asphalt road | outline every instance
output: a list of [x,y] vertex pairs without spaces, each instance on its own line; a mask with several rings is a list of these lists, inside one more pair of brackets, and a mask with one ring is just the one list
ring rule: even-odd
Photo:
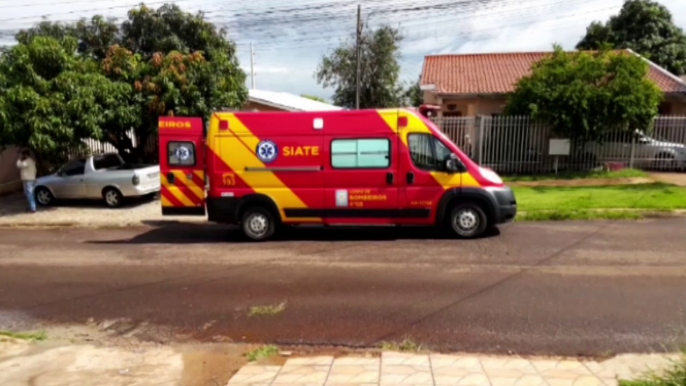
[[[206,341],[222,336],[238,341],[367,347],[408,337],[435,350],[533,354],[583,355],[660,350],[686,343],[686,218],[624,222],[519,223],[510,225],[490,237],[470,242],[437,237],[431,229],[392,228],[351,230],[315,229],[293,229],[284,239],[260,244],[244,243],[228,228],[212,225],[162,225],[148,228],[104,230],[68,229],[0,229],[0,329],[20,320],[75,323],[122,319],[162,326]],[[250,307],[286,303],[285,311],[275,316],[248,317]]]

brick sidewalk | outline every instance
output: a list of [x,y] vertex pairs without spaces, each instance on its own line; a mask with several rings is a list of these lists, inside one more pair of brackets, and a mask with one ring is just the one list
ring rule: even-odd
[[663,355],[623,355],[602,362],[561,359],[531,359],[508,357],[428,354],[412,354],[384,352],[380,358],[366,357],[347,357],[335,358],[328,356],[289,359],[284,366],[266,366],[251,364],[245,366],[228,382],[229,386],[339,386],[348,385],[371,386],[397,386],[406,385],[431,386],[613,386],[618,384],[618,379],[632,379],[651,371],[660,371],[679,357]]

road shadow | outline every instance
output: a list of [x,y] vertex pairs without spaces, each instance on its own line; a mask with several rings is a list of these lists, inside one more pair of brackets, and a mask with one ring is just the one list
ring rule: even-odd
[[72,200],[60,200],[55,202],[51,207],[62,208],[110,209],[111,210],[124,210],[131,209],[159,200],[159,194],[154,194],[140,197],[128,197],[124,199],[121,206],[114,208],[110,208],[105,204],[104,200],[86,200],[82,199]]
[[[15,193],[11,193],[0,197],[0,217],[22,215],[27,214],[29,207],[28,202],[23,192],[17,192]],[[36,208],[40,211],[50,211],[55,209],[53,208],[44,208],[40,206]]]
[[[451,240],[455,238],[449,234],[433,227],[335,227],[313,226],[287,226],[280,229],[273,238],[265,243],[278,243],[298,241],[325,241],[329,242],[344,241],[384,241],[422,239]],[[208,223],[188,223],[173,221],[150,221],[144,223],[152,228],[128,239],[114,240],[96,240],[87,242],[93,244],[172,244],[215,243],[250,243],[237,226]],[[488,230],[482,238],[488,238],[497,236],[501,233],[496,227]]]

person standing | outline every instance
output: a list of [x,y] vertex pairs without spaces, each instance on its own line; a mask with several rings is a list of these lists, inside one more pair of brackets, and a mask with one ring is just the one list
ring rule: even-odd
[[34,187],[36,176],[36,166],[35,162],[31,157],[29,150],[23,150],[21,154],[20,158],[17,162],[17,167],[20,171],[20,176],[22,181],[24,192],[29,204],[29,213],[36,213],[36,205],[34,193]]

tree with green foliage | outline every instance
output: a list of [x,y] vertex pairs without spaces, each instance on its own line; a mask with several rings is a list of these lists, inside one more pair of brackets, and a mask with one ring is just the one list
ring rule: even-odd
[[157,52],[168,53],[176,51],[187,54],[195,52],[202,52],[207,60],[212,62],[214,53],[221,53],[228,56],[238,68],[238,64],[235,58],[236,50],[235,44],[227,38],[227,33],[225,29],[217,29],[215,25],[205,20],[203,12],[192,14],[184,11],[175,4],[166,4],[157,9],[153,9],[142,5],[129,11],[128,19],[124,21],[121,27],[121,45],[135,54],[139,54],[145,58],[150,58]]
[[414,83],[409,86],[405,91],[404,95],[406,102],[406,104],[412,107],[420,107],[423,103],[423,93],[421,90],[421,74],[419,79]]
[[103,62],[103,72],[110,78],[131,86],[134,93],[133,98],[140,108],[140,120],[136,128],[138,147],[134,148],[131,140],[126,134],[129,129],[114,122],[105,128],[110,142],[123,154],[133,154],[136,158],[140,158],[149,138],[156,134],[159,116],[172,114],[178,116],[199,116],[208,119],[213,112],[228,106],[242,106],[247,97],[244,85],[245,77],[241,70],[234,66],[231,58],[227,53],[210,51],[214,60],[209,61],[201,51],[189,54],[173,51],[167,54],[156,53],[149,60],[145,60],[123,47],[111,46],[109,53]]
[[102,139],[103,128],[108,122],[115,121],[130,127],[138,123],[138,106],[131,104],[132,89],[129,84],[113,81],[100,72],[98,63],[76,53],[77,41],[69,37],[60,40],[50,37],[37,37],[28,44],[19,44],[5,51],[0,60],[0,147],[12,145],[30,149],[38,156],[39,166],[44,170],[63,160],[67,148],[75,149],[83,146],[82,138]]
[[79,53],[101,60],[105,57],[111,45],[119,44],[120,40],[120,36],[119,27],[114,19],[107,20],[99,15],[95,15],[90,20],[82,19],[73,24],[65,24],[58,22],[44,21],[39,23],[34,27],[27,30],[20,31],[16,36],[17,41],[22,44],[30,44],[35,37],[45,36],[55,38],[60,40],[66,37],[72,37],[78,41],[78,49]]
[[607,23],[593,22],[587,29],[586,35],[577,45],[578,50],[599,50],[606,46],[618,49],[630,49],[646,57],[657,64],[678,75],[686,74],[686,35],[683,30],[676,26],[673,21],[672,15],[666,7],[656,2],[648,0],[627,0],[619,14],[610,18]]
[[304,94],[301,94],[301,97],[315,101],[324,103],[328,103],[325,99],[317,96]]
[[[360,108],[373,108],[396,107],[402,105],[403,97],[403,89],[399,79],[400,69],[399,61],[400,57],[399,45],[402,38],[398,30],[385,26],[365,33],[361,36],[360,75]],[[356,51],[355,38],[345,42],[331,53],[324,57],[315,75],[318,83],[335,89],[333,99],[334,104],[344,107],[354,108],[356,104]]]
[[[175,5],[168,5],[155,9],[142,5],[129,11],[128,18],[120,26],[114,21],[98,16],[72,24],[44,22],[17,35],[19,46],[28,46],[41,37],[50,37],[59,40],[69,39],[76,42],[77,59],[92,61],[99,74],[130,91],[123,105],[131,112],[135,112],[137,117],[124,119],[115,111],[106,111],[104,116],[113,118],[101,123],[102,133],[96,138],[102,138],[114,145],[122,156],[134,159],[142,159],[144,149],[150,138],[157,134],[157,119],[162,115],[173,114],[179,116],[201,116],[208,120],[212,112],[224,108],[241,108],[247,99],[246,78],[238,63],[235,44],[227,38],[225,30],[219,29],[204,19],[203,13],[192,14],[185,12]],[[126,133],[133,127],[135,129],[137,146]]]
[[523,78],[517,83],[515,91],[509,98],[506,113],[517,115],[530,115],[533,119],[548,123],[558,134],[580,141],[600,140],[602,134],[608,131],[646,129],[650,127],[653,118],[657,115],[662,93],[656,84],[647,78],[649,67],[643,59],[627,52],[607,51],[566,53],[560,47],[556,47],[554,53],[535,64],[531,75]]

